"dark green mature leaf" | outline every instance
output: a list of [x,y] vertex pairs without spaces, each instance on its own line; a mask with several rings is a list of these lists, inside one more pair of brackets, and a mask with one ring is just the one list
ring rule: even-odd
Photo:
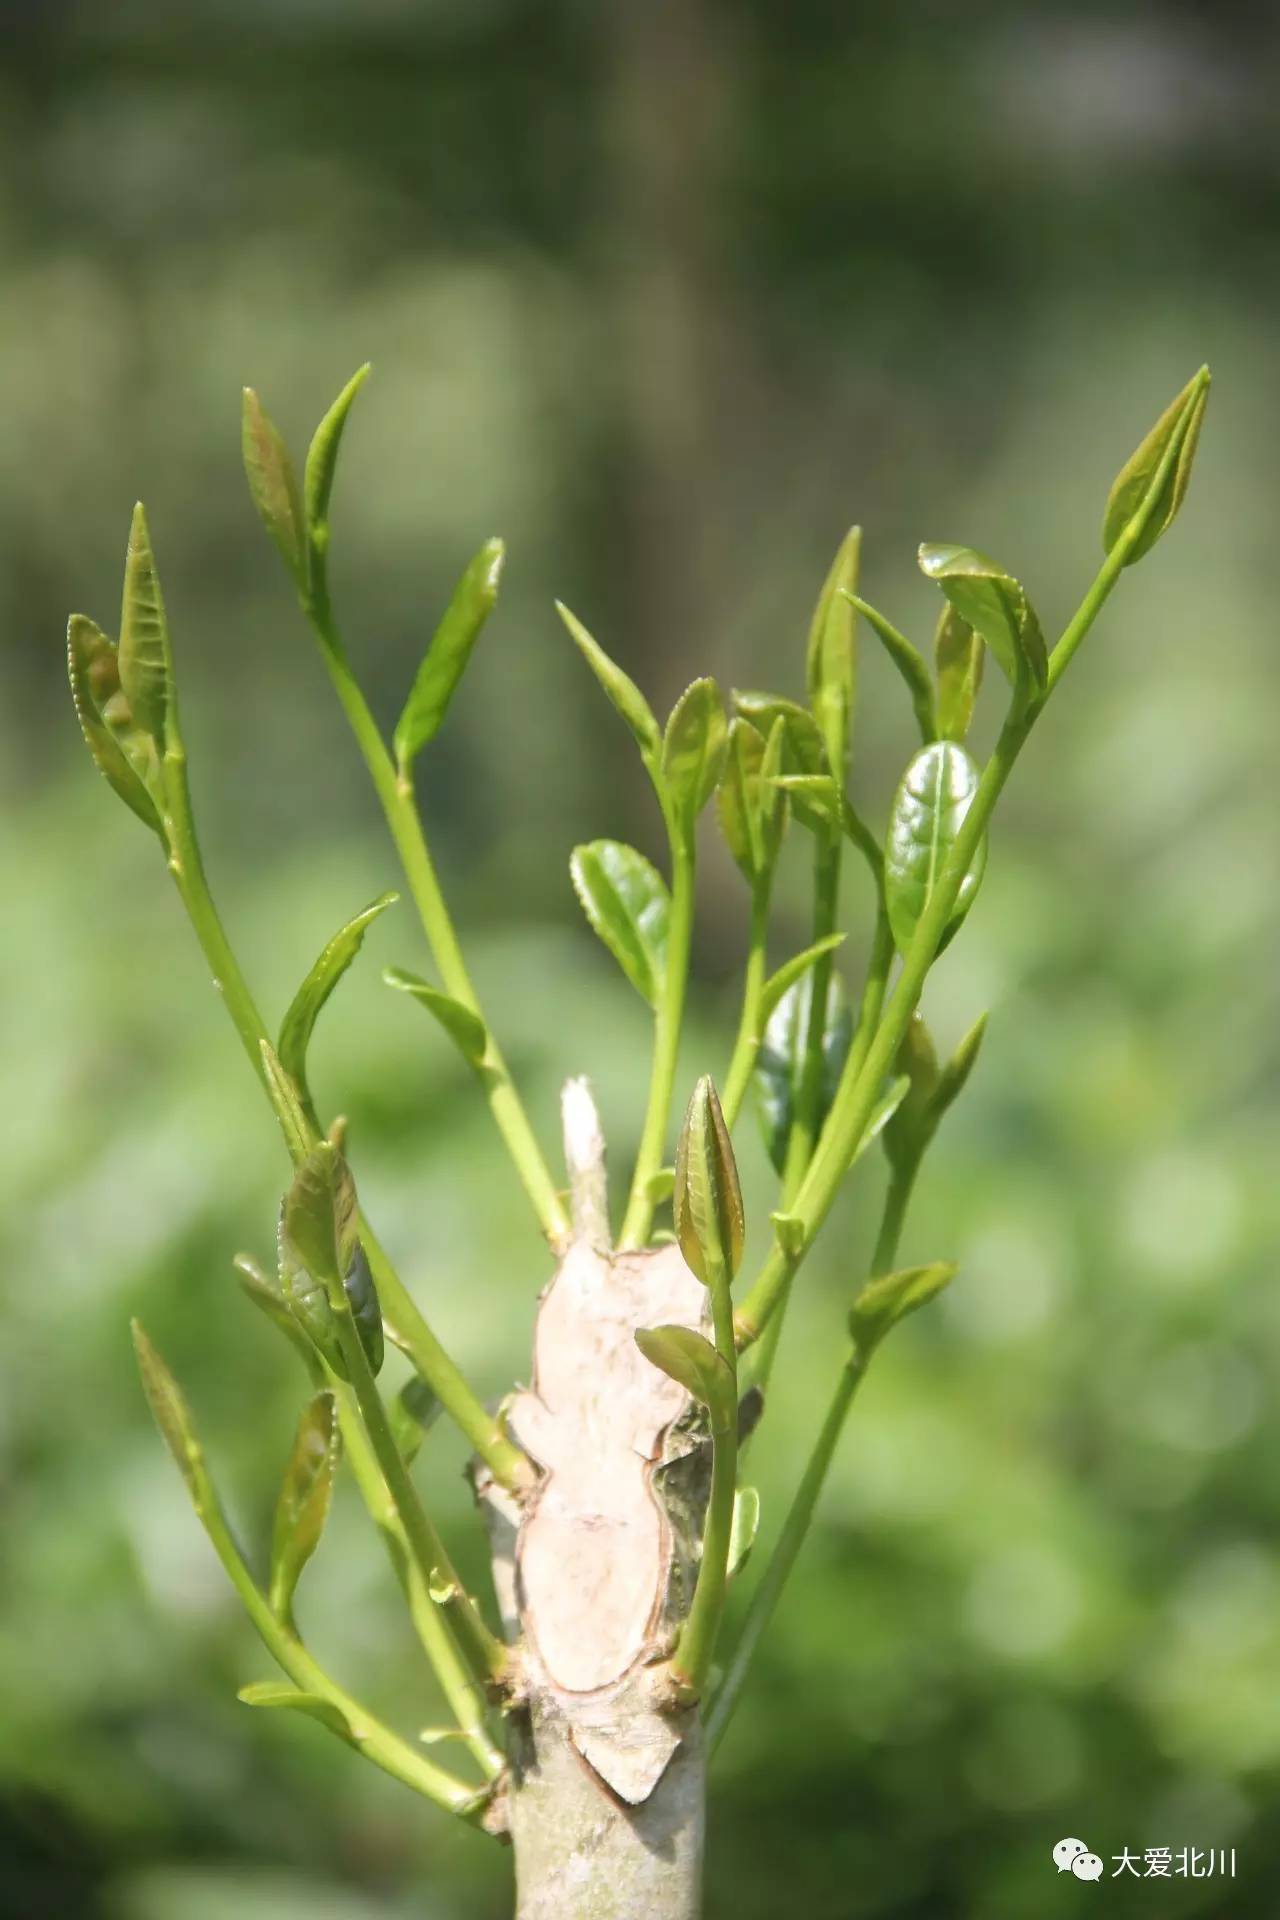
[[859,1354],[865,1361],[892,1326],[925,1304],[948,1285],[958,1270],[954,1263],[936,1262],[879,1276],[867,1282],[855,1301],[850,1313],[850,1331]]
[[637,1329],[634,1336],[637,1345],[647,1360],[686,1389],[692,1397],[708,1408],[714,1426],[730,1424],[736,1416],[736,1388],[733,1370],[713,1345],[700,1334],[684,1326],[665,1325],[650,1329]]
[[256,1708],[293,1710],[316,1720],[350,1744],[359,1745],[359,1738],[342,1708],[324,1697],[303,1691],[283,1682],[269,1681],[251,1684],[239,1690],[237,1697],[242,1703]]
[[677,1145],[673,1194],[673,1212],[676,1235],[687,1266],[706,1285],[711,1285],[718,1272],[730,1283],[740,1267],[745,1238],[743,1205],[733,1148],[711,1076],[703,1076],[696,1084]]
[[668,718],[661,749],[661,779],[672,818],[686,837],[692,834],[695,821],[717,786],[727,743],[727,723],[718,687],[712,678],[697,679],[684,691]]
[[139,1321],[133,1319],[131,1329],[135,1352],[145,1394],[159,1429],[186,1482],[196,1512],[202,1519],[214,1504],[214,1495],[204,1463],[203,1454],[185,1397],[176,1380],[146,1334]]
[[914,644],[869,603],[855,595],[852,599],[853,606],[866,618],[907,687],[922,739],[926,744],[935,738],[938,730],[935,720],[933,686],[926,663]]
[[339,451],[348,415],[357,393],[372,369],[367,363],[360,368],[343,389],[317,428],[309,448],[304,470],[304,500],[307,535],[313,549],[323,554],[327,547],[329,507]]
[[[84,739],[102,776],[132,811],[164,841],[166,837],[158,807],[139,768],[141,736],[136,736],[119,682],[116,648],[101,629],[84,615],[72,615],[68,625],[68,671],[75,709]],[[109,706],[115,709],[116,726],[109,726],[101,709]],[[121,735],[134,746],[134,758],[126,750]],[[148,756],[154,769],[154,753],[147,741]]]
[[117,659],[120,683],[135,723],[151,737],[158,753],[163,753],[173,706],[173,685],[167,622],[144,509],[140,501],[134,510],[126,556],[120,635]]
[[817,723],[807,710],[785,697],[758,691],[734,691],[732,695],[734,711],[755,726],[758,732],[767,740],[780,719],[784,724],[782,772],[815,775],[829,772],[824,744]]
[[325,946],[296,993],[282,1022],[277,1043],[277,1057],[284,1070],[291,1075],[303,1096],[307,1098],[306,1056],[317,1018],[338,982],[357,956],[368,928],[376,918],[400,897],[394,892],[387,892],[371,903],[342,927]]
[[398,766],[403,774],[422,747],[435,738],[463,674],[476,641],[497,600],[506,547],[501,539],[490,538],[469,562],[429,645],[395,729],[394,744]]
[[947,603],[939,616],[934,643],[937,684],[937,736],[962,743],[967,737],[982,680],[986,649],[984,639]]
[[285,443],[252,387],[243,388],[242,427],[242,456],[251,499],[270,535],[300,587],[305,587],[307,565],[303,509],[296,478]]
[[657,1007],[665,976],[670,904],[667,887],[655,868],[634,849],[616,841],[600,840],[575,848],[570,859],[571,880],[588,920],[642,997],[653,1007]]
[[1036,688],[1044,689],[1047,679],[1047,653],[1039,621],[1020,583],[987,557],[970,548],[946,544],[923,543],[918,550],[920,569],[939,585],[958,615],[981,635],[992,650],[1011,684],[1017,684],[1019,664],[1023,660]]
[[779,967],[766,981],[761,991],[760,1014],[766,1022],[784,996],[802,976],[806,974],[823,955],[832,952],[843,943],[845,936],[840,933],[834,933],[819,940]]
[[333,1485],[341,1450],[341,1439],[334,1393],[327,1389],[317,1393],[302,1412],[275,1512],[272,1542],[269,1600],[274,1615],[287,1625],[291,1620],[293,1598],[303,1569],[318,1545],[329,1511]]
[[[941,740],[921,749],[910,763],[897,792],[891,812],[885,851],[885,894],[891,929],[899,950],[905,952],[924,913],[977,790],[979,769],[960,745]],[[944,937],[949,938],[963,918],[977,892],[985,862],[985,837],[963,882]]]
[[293,1313],[333,1369],[345,1380],[348,1375],[335,1309],[335,1292],[343,1288],[371,1369],[376,1375],[383,1360],[383,1333],[376,1291],[359,1238],[355,1187],[343,1156],[328,1142],[322,1142],[304,1154],[282,1207],[279,1241],[281,1290]]
[[616,710],[630,729],[651,772],[657,770],[661,749],[661,733],[657,720],[640,690],[624,671],[608,656],[578,619],[563,603],[556,601],[556,609],[571,636]]
[[429,1011],[474,1069],[484,1065],[489,1043],[487,1029],[481,1016],[458,1000],[404,969],[392,967],[384,970],[383,977],[385,984],[410,995]]
[[1130,457],[1113,484],[1107,503],[1102,536],[1104,551],[1109,554],[1138,511],[1168,450],[1177,443],[1172,465],[1142,531],[1124,564],[1131,565],[1144,556],[1171,524],[1181,506],[1187,490],[1209,392],[1208,369],[1203,367],[1166,409]]
[[848,531],[838,550],[820,594],[811,621],[806,652],[806,682],[811,708],[823,739],[830,768],[843,784],[843,773],[848,750],[856,691],[855,604],[850,597],[857,586],[862,529],[855,526]]
[[[783,1172],[796,1097],[801,1079],[813,979],[811,970],[783,994],[769,1019],[756,1062],[753,1079],[767,1150],[776,1171]],[[823,1040],[823,1071],[817,1119],[820,1127],[830,1108],[851,1043],[853,1022],[838,974],[832,973],[829,980]]]

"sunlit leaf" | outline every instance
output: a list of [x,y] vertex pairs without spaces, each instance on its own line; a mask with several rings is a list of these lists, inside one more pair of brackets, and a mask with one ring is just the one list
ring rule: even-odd
[[[72,615],[68,625],[68,671],[77,718],[95,764],[114,791],[146,825],[164,840],[165,835],[160,813],[135,758],[131,758],[122,741],[133,733],[123,692],[120,687],[116,647],[95,623],[81,615]],[[117,716],[116,727],[108,726],[102,708],[114,705]],[[154,769],[154,751],[147,740],[147,752]]]
[[366,932],[374,920],[398,899],[397,893],[387,891],[345,924],[325,946],[296,993],[281,1025],[276,1050],[280,1064],[293,1079],[304,1098],[308,1099],[306,1073],[307,1051],[318,1016],[340,979],[359,953]]
[[327,549],[329,508],[340,445],[350,409],[359,390],[371,370],[367,363],[360,368],[343,389],[317,428],[309,448],[304,470],[304,503],[308,539],[312,548],[322,559]]
[[687,1266],[708,1286],[718,1272],[731,1282],[741,1262],[745,1236],[743,1205],[733,1147],[711,1076],[702,1076],[695,1086],[678,1141],[674,1175],[673,1208],[675,1231]]
[[640,690],[624,671],[608,656],[574,614],[563,603],[556,601],[556,609],[570,634],[614,707],[630,729],[648,766],[656,771],[661,750],[661,733],[657,720]]
[[499,538],[488,539],[468,564],[429,645],[395,729],[394,742],[397,763],[403,773],[419,751],[436,736],[460,681],[476,641],[497,600],[506,547]]
[[855,628],[855,605],[850,597],[857,585],[862,529],[853,526],[841,543],[819,596],[811,622],[806,652],[806,682],[811,708],[823,739],[829,767],[842,784],[854,708],[856,679]]
[[869,603],[855,595],[851,604],[866,618],[907,687],[922,739],[926,744],[933,739],[939,729],[935,723],[933,686],[927,665],[916,647],[883,615]]
[[273,1613],[285,1623],[291,1619],[293,1597],[302,1571],[318,1545],[327,1519],[341,1446],[335,1396],[325,1389],[314,1396],[302,1413],[277,1503],[273,1527],[269,1597]]
[[937,681],[937,736],[962,743],[967,737],[982,680],[986,649],[984,639],[947,603],[940,614],[935,635],[935,666]]
[[781,1000],[802,976],[807,973],[822,956],[833,951],[843,943],[846,935],[834,933],[814,943],[778,968],[766,981],[761,991],[760,1004],[761,1017],[767,1021]]
[[850,1330],[859,1353],[865,1360],[892,1326],[925,1304],[949,1284],[958,1270],[954,1263],[936,1262],[876,1277],[866,1283],[850,1311]]
[[707,1339],[690,1328],[676,1325],[664,1325],[650,1329],[637,1329],[633,1338],[645,1358],[679,1384],[695,1399],[708,1408],[714,1426],[730,1423],[736,1416],[736,1389],[733,1371],[724,1358]]
[[478,1068],[484,1064],[489,1045],[487,1028],[481,1016],[458,1000],[404,969],[393,967],[384,969],[383,978],[387,985],[410,995],[425,1007],[458,1048],[469,1065]]
[[785,697],[764,692],[735,690],[731,697],[735,712],[749,721],[767,741],[779,719],[784,723],[784,749],[782,772],[817,775],[829,771],[823,740],[816,722],[807,710]]
[[757,1537],[760,1519],[760,1497],[756,1488],[749,1486],[740,1486],[735,1493],[726,1571],[728,1578],[732,1578],[744,1569]]
[[292,1311],[328,1362],[342,1378],[349,1377],[334,1305],[338,1288],[343,1289],[371,1370],[377,1374],[383,1359],[383,1334],[376,1292],[364,1253],[359,1243],[355,1187],[343,1157],[329,1142],[322,1142],[303,1156],[283,1204],[279,1240],[281,1290]]
[[1145,555],[1171,524],[1182,504],[1189,482],[1209,392],[1208,369],[1203,367],[1166,409],[1130,457],[1113,484],[1107,503],[1102,536],[1104,550],[1109,554],[1139,510],[1170,446],[1177,446],[1172,464],[1143,528],[1124,564],[1131,565]]
[[135,506],[127,549],[119,643],[117,658],[120,684],[135,722],[153,739],[158,752],[163,753],[173,702],[173,687],[167,622],[144,509],[141,502]]
[[958,615],[981,635],[991,649],[1011,684],[1017,685],[1020,661],[1024,663],[1035,686],[1043,690],[1047,677],[1047,653],[1039,621],[1020,582],[987,557],[968,547],[924,542],[919,549],[919,568],[939,585]]
[[350,1744],[359,1745],[359,1737],[341,1707],[324,1697],[301,1690],[282,1682],[269,1681],[252,1684],[240,1689],[237,1696],[242,1703],[256,1708],[292,1710],[316,1720]]
[[243,388],[242,429],[242,456],[252,501],[270,535],[300,587],[305,585],[306,574],[305,522],[297,481],[285,443],[252,387]]
[[[775,1169],[782,1173],[801,1079],[813,975],[809,970],[783,994],[770,1016],[752,1077],[767,1149]],[[822,1050],[823,1066],[816,1123],[821,1126],[830,1107],[851,1044],[852,1019],[838,974],[832,972],[828,986]]]
[[[905,952],[928,905],[977,790],[980,772],[962,746],[943,740],[921,749],[911,761],[895,796],[890,816],[885,853],[885,894],[891,929],[899,950]],[[985,838],[964,878],[946,930],[948,935],[956,929],[975,897],[985,863]]]
[[686,836],[691,834],[694,822],[714,791],[719,778],[727,741],[727,723],[718,687],[713,679],[705,678],[694,681],[681,696],[670,714],[664,734],[661,752],[661,780],[672,816]]
[[667,887],[655,868],[638,852],[622,843],[603,839],[575,848],[569,864],[573,885],[589,922],[642,997],[655,1008],[661,994],[665,975],[670,905]]

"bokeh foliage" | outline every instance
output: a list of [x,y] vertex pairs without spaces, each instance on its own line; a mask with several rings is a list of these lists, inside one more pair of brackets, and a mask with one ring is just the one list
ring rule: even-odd
[[[579,920],[567,852],[601,835],[661,846],[647,786],[550,604],[561,593],[665,710],[694,672],[802,693],[807,612],[839,532],[861,520],[868,596],[923,642],[935,599],[912,565],[917,538],[972,540],[1017,568],[1052,629],[1095,568],[1105,486],[1159,406],[1206,357],[1218,381],[1192,499],[1173,537],[1121,587],[1009,791],[978,906],[930,986],[928,1013],[944,1045],[992,1008],[980,1069],[928,1168],[903,1252],[962,1263],[943,1305],[897,1338],[855,1414],[813,1539],[717,1766],[711,1837],[711,1914],[1056,1916],[1078,1895],[1049,1865],[1052,1844],[1236,1846],[1236,1882],[1168,1882],[1160,1912],[1252,1917],[1280,1871],[1280,1434],[1271,1386],[1280,1354],[1274,735],[1275,414],[1273,132],[1263,79],[1277,23],[1249,5],[841,10],[668,0],[644,10],[552,4],[130,5],[9,8],[0,74],[2,736],[6,1166],[0,1401],[0,1911],[16,1920],[501,1915],[507,1862],[299,1727],[244,1712],[234,1689],[267,1672],[154,1437],[129,1361],[127,1318],[139,1311],[188,1385],[240,1525],[263,1545],[303,1381],[236,1292],[230,1254],[267,1251],[284,1162],[150,842],[91,775],[64,693],[59,629],[72,603],[111,622],[131,501],[144,493],[165,578],[195,789],[214,885],[254,986],[277,1016],[331,928],[396,878],[359,766],[240,482],[238,390],[253,381],[296,442],[359,361],[375,363],[344,453],[334,588],[362,675],[389,720],[462,564],[490,532],[509,544],[503,598],[419,783],[492,1018],[546,1138],[565,1071],[592,1073],[620,1166],[639,1126],[647,1016]],[[362,1195],[456,1355],[490,1395],[524,1371],[542,1256],[466,1068],[378,972],[424,960],[403,907],[382,917],[315,1042],[316,1098],[348,1113]],[[437,1715],[378,1550],[346,1495],[300,1604],[333,1665],[411,1730]],[[798,1471],[876,1208],[870,1163],[799,1287],[758,1470],[767,1535]],[[728,1056],[746,889],[708,837],[684,1085]],[[877,827],[915,738],[902,686],[870,643],[862,660],[853,790]],[[425,1444],[450,1536],[480,1564],[453,1438],[439,1427]],[[803,943],[804,861],[783,859],[790,948]],[[762,1222],[763,1145],[743,1151],[748,1221]],[[1115,1882],[1120,1911],[1153,1912],[1153,1888]]]

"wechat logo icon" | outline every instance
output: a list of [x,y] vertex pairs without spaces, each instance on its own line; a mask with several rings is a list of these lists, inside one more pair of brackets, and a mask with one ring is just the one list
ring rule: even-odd
[[1058,1842],[1053,1849],[1053,1857],[1058,1873],[1071,1871],[1078,1879],[1095,1881],[1101,1878],[1104,1870],[1101,1858],[1090,1851],[1083,1841],[1073,1838],[1067,1838]]

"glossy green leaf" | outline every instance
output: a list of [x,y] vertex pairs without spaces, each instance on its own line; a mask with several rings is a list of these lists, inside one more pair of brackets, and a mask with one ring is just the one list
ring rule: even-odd
[[967,737],[982,680],[986,649],[984,639],[947,603],[939,616],[934,643],[937,684],[937,736],[962,743]]
[[279,1281],[266,1273],[249,1255],[241,1253],[235,1256],[232,1264],[243,1292],[271,1324],[287,1338],[303,1360],[315,1384],[319,1385],[323,1377],[314,1346],[297,1322],[280,1288]]
[[[891,929],[899,950],[905,952],[924,913],[977,790],[979,770],[961,745],[941,740],[921,749],[911,761],[895,796],[890,816],[885,855],[885,893]],[[985,862],[985,839],[961,886],[947,929],[947,938],[959,924],[976,894]]]
[[937,1262],[879,1276],[867,1282],[855,1301],[850,1314],[850,1330],[860,1356],[867,1359],[892,1326],[925,1304],[949,1284],[958,1270],[954,1263]]
[[1130,457],[1113,484],[1107,503],[1102,535],[1104,551],[1110,553],[1140,508],[1170,447],[1176,450],[1168,473],[1141,532],[1125,562],[1129,566],[1145,555],[1171,524],[1179,510],[1188,487],[1209,391],[1208,369],[1203,367],[1167,408]]
[[785,801],[775,788],[764,789],[763,771],[767,751],[766,740],[751,723],[736,715],[729,724],[726,755],[716,795],[717,817],[732,858],[749,881],[754,882],[770,870],[781,836],[771,832],[766,841],[766,816],[771,824],[780,818]]
[[922,739],[927,744],[935,738],[938,728],[935,721],[933,684],[925,661],[917,648],[872,605],[855,595],[851,603],[867,620],[906,685]]
[[1019,662],[1024,660],[1034,685],[1043,690],[1047,680],[1047,653],[1039,621],[1020,583],[987,557],[967,547],[924,542],[919,549],[919,568],[939,585],[958,615],[981,635],[991,649],[1011,684],[1017,685]]
[[656,1009],[665,977],[670,905],[668,890],[657,870],[637,851],[616,841],[600,840],[573,849],[570,862],[572,882],[589,923],[643,998]]
[[144,509],[140,501],[134,510],[126,556],[122,609],[117,661],[120,684],[135,722],[152,738],[159,753],[163,753],[173,708],[173,687],[167,622]]
[[[119,681],[116,648],[98,626],[83,615],[72,615],[68,625],[68,669],[73,700],[83,737],[102,776],[132,811],[164,841],[166,837],[159,810],[135,759],[127,752],[120,733],[129,738],[134,731]],[[101,709],[114,704],[118,725],[109,727]],[[149,744],[150,764],[154,769],[154,753]]]
[[393,743],[399,768],[403,774],[419,751],[435,737],[461,680],[475,643],[497,600],[506,547],[499,538],[487,540],[467,566],[427,649],[396,727]]
[[144,1390],[153,1415],[172,1456],[181,1471],[197,1514],[203,1517],[216,1504],[200,1445],[186,1400],[176,1380],[136,1318],[131,1324],[133,1343]]
[[[784,993],[768,1020],[754,1070],[753,1081],[768,1155],[778,1173],[784,1169],[796,1095],[801,1077],[813,977],[811,970]],[[838,974],[833,971],[829,979],[823,1042],[823,1071],[817,1119],[820,1127],[829,1110],[852,1040],[852,1019]]]
[[761,1018],[767,1021],[781,1000],[800,978],[805,975],[822,956],[832,952],[843,943],[845,936],[841,933],[834,933],[814,943],[778,968],[765,982],[761,991],[760,1006]]
[[674,1175],[673,1206],[675,1232],[687,1266],[704,1284],[711,1285],[719,1272],[730,1283],[740,1267],[745,1237],[743,1203],[732,1145],[713,1081],[705,1075],[696,1084],[678,1141]]
[[295,474],[285,443],[252,387],[243,388],[242,427],[242,456],[251,499],[267,530],[300,587],[305,586],[307,561],[303,509]]
[[349,381],[324,417],[313,436],[306,459],[304,474],[304,500],[307,535],[312,548],[323,556],[327,548],[329,509],[338,456],[347,418],[355,398],[371,369],[366,362]]
[[607,696],[634,736],[650,769],[657,769],[663,738],[657,720],[640,690],[624,671],[616,665],[572,612],[563,603],[556,601],[556,610]]
[[350,920],[326,944],[295,995],[281,1025],[276,1050],[281,1067],[292,1077],[304,1099],[308,1099],[306,1073],[306,1057],[316,1020],[339,981],[359,953],[367,929],[380,914],[399,899],[395,892],[386,892]]
[[853,526],[842,541],[823,586],[811,620],[806,653],[806,683],[811,708],[823,739],[829,767],[842,780],[848,751],[856,688],[855,605],[850,596],[857,587],[862,529]]
[[749,1486],[740,1486],[735,1493],[726,1572],[729,1579],[743,1571],[748,1560],[758,1534],[760,1518],[760,1497],[756,1488]]
[[732,701],[735,712],[755,726],[758,732],[767,740],[780,719],[784,725],[784,747],[782,772],[802,774],[820,774],[828,771],[825,747],[817,723],[809,712],[795,702],[780,696],[758,691],[734,691]]
[[646,1359],[685,1388],[693,1398],[708,1408],[714,1426],[726,1425],[736,1417],[736,1390],[734,1374],[726,1360],[706,1338],[689,1328],[676,1325],[664,1325],[651,1329],[637,1329],[633,1338]]
[[383,1360],[383,1333],[376,1291],[359,1238],[355,1187],[343,1156],[328,1142],[322,1142],[308,1151],[298,1166],[283,1205],[279,1238],[281,1290],[296,1318],[335,1371],[344,1379],[349,1377],[335,1314],[335,1293],[342,1288],[372,1372],[378,1373]]
[[458,1048],[467,1062],[474,1068],[483,1067],[488,1051],[488,1031],[481,1016],[458,1000],[404,969],[393,967],[384,970],[383,979],[388,986],[410,995],[426,1008]]
[[359,1745],[359,1739],[344,1711],[335,1703],[323,1697],[295,1688],[284,1682],[269,1681],[251,1684],[239,1690],[237,1697],[242,1703],[256,1708],[292,1710],[316,1720],[350,1744]]
[[695,821],[717,786],[727,744],[727,723],[719,690],[713,678],[696,679],[683,693],[669,716],[661,748],[661,781],[672,818],[687,838],[691,834]]
[[341,1446],[335,1397],[331,1390],[323,1390],[314,1396],[302,1413],[276,1507],[273,1528],[269,1590],[270,1605],[277,1618],[286,1623],[291,1620],[293,1599],[301,1573],[318,1546],[328,1515]]
[[407,1381],[388,1408],[388,1417],[399,1452],[407,1464],[411,1464],[418,1452],[426,1435],[434,1425],[441,1411],[441,1402],[425,1380],[416,1376]]

